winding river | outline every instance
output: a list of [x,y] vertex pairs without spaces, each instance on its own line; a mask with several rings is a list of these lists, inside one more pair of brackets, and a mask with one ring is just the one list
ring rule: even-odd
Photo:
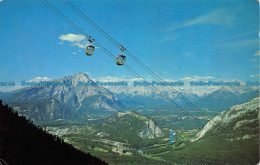
[[[175,137],[174,139],[175,131],[174,131],[170,133],[169,138],[170,139],[168,143],[164,144],[166,145],[173,144],[171,143],[176,142],[176,141]],[[145,149],[150,148],[159,144],[155,144],[153,145],[144,147],[136,149],[136,151],[140,154],[142,154],[142,150]]]
[[170,139],[168,143],[166,144],[168,145],[172,143],[173,141],[176,142],[176,141],[175,137],[174,139],[175,131],[174,131],[170,133],[169,138]]

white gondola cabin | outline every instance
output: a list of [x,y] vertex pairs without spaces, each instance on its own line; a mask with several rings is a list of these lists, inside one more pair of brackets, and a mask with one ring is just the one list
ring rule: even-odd
[[122,55],[117,56],[116,59],[116,64],[119,65],[124,65],[126,61],[126,56],[125,56],[121,54]]
[[89,44],[86,46],[85,51],[86,55],[90,56],[94,54],[95,48],[91,43],[95,40],[90,37],[92,36],[89,36],[89,40],[88,38]]
[[93,45],[90,44],[86,46],[85,51],[86,55],[90,56],[94,54],[95,48]]
[[127,56],[123,55],[123,51],[126,50],[121,44],[120,46],[121,54],[116,57],[116,64],[119,65],[124,65],[126,61],[126,57]]

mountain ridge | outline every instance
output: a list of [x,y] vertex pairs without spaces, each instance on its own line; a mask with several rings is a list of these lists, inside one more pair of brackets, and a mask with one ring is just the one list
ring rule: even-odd
[[[67,119],[72,113],[84,114],[100,112],[114,112],[119,110],[122,105],[115,95],[108,90],[98,85],[82,86],[77,86],[78,81],[87,82],[93,82],[86,73],[78,73],[77,74],[63,77],[52,81],[53,82],[57,82],[71,84],[67,86],[64,85],[60,86],[49,86],[51,87],[44,86],[28,87],[17,90],[12,92],[6,96],[2,98],[6,104],[7,102],[12,106],[16,106],[16,110],[20,113],[27,115],[32,118],[38,120],[46,119],[49,120],[53,120],[60,119],[63,115],[63,119]],[[60,112],[57,116],[44,113],[48,111],[54,114],[54,112]],[[42,106],[44,104],[49,104],[50,110],[48,110]],[[35,104],[30,104],[33,102]]]
[[[205,136],[209,131],[217,127],[227,127],[228,124],[231,130],[243,129],[239,127],[245,127],[246,124],[255,123],[257,127],[257,121],[259,124],[260,116],[260,110],[259,112],[260,106],[260,97],[257,97],[250,101],[245,103],[233,106],[228,110],[224,111],[215,117],[205,125],[205,127],[197,134],[195,139],[192,139],[193,142],[198,140]],[[245,135],[241,138],[244,138],[248,135]]]

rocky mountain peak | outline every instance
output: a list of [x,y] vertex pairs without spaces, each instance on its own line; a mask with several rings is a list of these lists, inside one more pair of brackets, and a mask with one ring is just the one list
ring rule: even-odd
[[25,112],[29,116],[36,116],[34,118],[38,120],[43,120],[48,119],[52,120],[59,119],[64,119],[65,113],[70,114],[74,113],[77,111],[83,114],[86,114],[92,112],[117,111],[121,106],[120,102],[113,93],[106,89],[101,86],[91,85],[93,84],[87,85],[78,86],[78,80],[85,83],[89,82],[93,82],[86,73],[76,73],[78,74],[63,77],[52,81],[62,85],[44,86],[34,86],[22,89],[14,92],[2,99],[7,103],[12,103],[12,105],[18,105],[20,106],[23,102],[23,107],[19,107],[21,112]]
[[77,86],[79,81],[84,82],[93,81],[89,78],[88,74],[79,72],[79,73],[73,75],[65,76],[57,80],[58,81],[66,82],[70,82],[72,84],[70,85]]

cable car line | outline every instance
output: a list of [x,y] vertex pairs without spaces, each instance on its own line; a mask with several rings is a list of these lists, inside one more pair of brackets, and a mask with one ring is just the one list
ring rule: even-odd
[[[152,86],[147,86],[149,87],[153,90],[159,95],[167,102],[168,102],[176,107],[179,108],[179,111],[187,115],[189,119],[193,120],[194,121],[199,125],[199,124],[203,125],[205,124],[203,124],[199,121],[193,118],[191,118],[191,116],[194,117],[193,116],[183,109],[177,104],[173,101],[166,95],[158,89],[156,87]],[[233,151],[236,151],[237,148],[235,148],[231,145],[225,141],[220,137],[216,134],[211,132],[210,130],[209,133],[209,134],[214,137],[215,137],[221,141],[225,143],[227,143],[227,145],[231,148],[232,148]],[[127,66],[129,65],[124,65],[125,68],[129,71],[135,76],[140,78],[146,81],[146,79],[144,78],[132,69],[129,67]],[[105,51],[109,56],[113,58],[115,56],[112,53],[105,48],[103,47]],[[102,45],[97,45],[100,46],[102,47]]]
[[[53,6],[46,0],[40,0],[42,3],[53,11],[54,11],[54,13],[65,18],[65,22],[66,21],[73,26],[76,30],[82,34],[86,35],[84,36],[89,36],[80,28],[76,25],[68,18]],[[182,113],[188,114],[188,117],[193,120],[197,123],[198,123],[204,126],[201,122],[193,118],[190,117],[193,116],[183,109],[171,99],[166,95],[158,89],[157,88],[153,86],[155,88],[153,89],[150,85],[149,87],[155,91],[154,89],[156,89],[158,91],[163,95],[159,95],[161,96],[164,95],[163,99],[167,98],[167,100],[165,101],[169,102],[170,100],[171,104],[172,104],[177,106]],[[95,45],[96,44],[101,47],[109,53],[106,54],[111,54],[110,57],[114,59],[116,57],[99,43],[95,41]],[[213,136],[214,136],[218,139],[224,142],[227,142],[223,140],[215,134],[209,131],[209,133]],[[133,75],[133,71],[135,74],[136,72],[126,65],[125,64],[125,68],[131,72]],[[146,81],[144,78],[142,78],[138,73],[137,75]],[[229,146],[233,149],[234,149],[233,146]],[[132,71],[132,72],[130,71],[131,69]],[[45,2],[47,3],[44,3]]]
[[[66,5],[67,5],[81,17],[92,26],[101,33],[116,46],[121,45],[107,33],[82,12],[74,5],[68,0],[63,0],[64,1]],[[209,120],[211,119],[208,115],[201,110],[195,105],[191,102],[184,96],[174,88],[173,87],[165,86],[179,97],[190,107],[201,115],[204,119]],[[127,50],[126,51],[126,52],[133,60],[141,65],[146,71],[151,73],[155,78],[161,82],[165,83],[165,82],[160,76],[155,73],[148,67],[144,64],[135,56]],[[230,129],[222,130],[224,129],[220,126],[217,126],[216,128],[225,133],[226,131],[230,131]],[[242,144],[236,143],[240,146]],[[119,57],[120,56],[115,57],[118,59]],[[67,4],[65,1],[69,2]],[[82,14],[79,14],[80,13]],[[98,28],[95,28],[96,27]]]
[[116,44],[118,46],[120,46],[120,44],[107,33],[101,28],[96,24],[88,17],[80,10],[68,0],[63,0],[64,3],[68,6],[79,15],[81,16],[79,17],[81,17],[90,24],[101,33],[104,33],[109,39],[110,40]]
[[124,65],[126,61],[126,57],[127,56],[123,55],[123,51],[126,50],[125,48],[110,36],[102,29],[89,18],[74,5],[69,1],[67,0],[63,0],[64,3],[71,9],[76,13],[88,23],[98,31],[102,34],[115,45],[120,47],[121,53],[120,55],[116,56],[116,64],[119,66]]
[[[56,8],[52,5],[46,0],[40,0],[43,4],[52,10],[58,15],[63,17],[65,20],[67,22],[73,26],[77,31],[86,36],[89,37],[89,42],[94,42],[94,40],[96,44],[99,44],[103,49],[105,48],[98,43],[98,42],[93,39],[79,27],[74,23],[67,17]],[[120,54],[117,58],[116,56],[115,58],[117,65],[124,65],[126,58],[122,53],[125,49],[126,50],[122,45],[120,45],[121,55]],[[88,50],[85,50],[86,54],[88,55],[92,55],[94,50],[93,50],[89,50],[93,52],[88,52]],[[88,49],[90,47],[92,47],[92,49],[95,49],[90,45],[89,45],[85,48]]]
[[[68,0],[63,0],[65,4],[71,8],[74,11],[88,23],[101,33],[115,45],[118,46],[122,46],[114,39],[100,27],[96,24],[87,16],[79,9]],[[210,117],[202,111],[192,103],[185,97],[182,94],[172,87],[166,86],[169,89],[179,97],[187,104],[196,111],[200,111],[198,113],[207,120],[210,120]],[[143,63],[135,56],[127,50],[126,51],[126,52],[133,60],[141,65],[146,71],[151,73],[155,78],[161,82],[165,83],[165,82],[160,76],[155,73],[148,67]],[[192,105],[189,105],[190,104]]]
[[[39,0],[42,2],[46,2],[48,6],[47,7],[51,9],[53,9],[57,12],[54,13],[58,13],[66,19],[66,21],[73,25],[76,29],[77,31],[84,35],[88,36],[87,33],[86,33],[80,28],[76,25],[58,10],[46,0]],[[96,41],[95,40],[95,44],[100,47],[104,49],[107,53],[108,54],[114,59],[115,59],[115,56],[104,47]],[[177,104],[169,98],[165,94],[161,92],[161,93],[165,95],[165,97],[166,97],[178,107],[182,109],[185,114],[189,117],[193,116],[184,110]],[[135,72],[135,74],[137,74],[134,70],[129,67],[130,66],[125,65],[127,69],[132,71],[130,72]],[[141,77],[144,80],[146,81],[143,77],[138,74],[139,76],[137,77]],[[196,120],[200,124],[204,126],[205,125]],[[157,91],[161,91],[159,90],[158,89],[154,87]],[[45,3],[43,4],[47,5]],[[51,6],[51,8],[49,7],[50,6]],[[166,101],[168,102],[167,99]],[[151,87],[150,85],[149,87]],[[192,119],[191,117],[190,119]]]
[[[79,9],[68,0],[63,0],[65,4],[71,8],[74,11],[87,22],[101,33],[103,32],[103,35],[111,41],[112,41],[116,46],[121,45],[107,33],[100,27],[96,24],[87,16]],[[177,92],[177,96],[181,97],[187,104],[192,104],[192,106],[193,106],[200,111],[200,113],[206,120],[210,120],[210,117],[198,108],[193,104],[185,97],[179,92],[173,88],[171,87],[171,90],[170,88],[168,85],[167,88],[176,94]],[[160,79],[160,81],[165,82],[162,78],[155,73],[149,68],[144,64],[141,61],[128,51],[126,49],[127,54],[129,54],[131,58],[132,56],[136,62],[138,62],[147,69],[150,70],[147,72],[151,72],[154,76],[158,77],[155,79]],[[172,89],[174,89],[174,91],[172,91]],[[187,103],[188,102],[190,103]]]
[[[196,119],[192,118],[193,117],[190,113],[186,111],[181,107],[165,94],[155,87],[153,86],[147,86],[149,87],[162,97],[163,97],[164,100],[174,105],[174,107],[179,108],[179,110],[183,113],[188,116],[189,119],[193,120],[199,125],[200,125],[204,126],[205,125]],[[148,81],[147,80],[135,71],[128,66],[129,65],[124,65],[124,67],[134,75],[137,77],[138,77],[144,80],[144,81]],[[110,55],[110,57],[112,57],[113,59],[114,55],[112,53],[102,46],[102,45],[99,44],[97,45],[103,48],[104,48],[105,52],[106,53]]]
[[[81,33],[87,35],[87,34],[76,25],[65,16],[54,7],[49,3],[45,0],[45,2],[49,4],[52,8],[51,8],[44,3],[46,6],[52,10],[54,9],[56,12],[55,11],[56,15],[58,13],[65,18],[66,21],[73,25],[74,28]],[[102,46],[102,45],[98,45],[107,51],[110,52],[106,49]],[[42,0],[39,1],[44,2]],[[191,114],[189,117],[192,116]],[[97,41],[96,44],[98,44]]]
[[[79,15],[81,17],[92,26],[101,33],[115,45],[120,47],[120,49],[122,45],[120,44],[107,33],[100,27],[96,24],[79,9],[68,0],[63,0],[63,2]],[[201,115],[204,119],[209,120],[211,119],[208,115],[201,110],[184,96],[178,91],[174,88],[170,86],[164,86],[167,87],[172,92],[179,97],[190,107]],[[155,78],[161,82],[165,83],[165,82],[159,75],[155,73],[148,67],[143,63],[135,56],[127,50],[125,49],[126,51],[126,55],[127,53],[130,57],[131,58],[148,72],[152,74]],[[223,132],[227,132],[224,130],[219,126],[216,128]],[[117,56],[116,58],[118,59],[119,57]]]
[[[69,19],[59,11],[53,6],[49,3],[47,2],[49,1],[43,1],[47,3],[47,5],[44,3],[47,7],[54,11],[55,11],[56,15],[57,13],[62,16],[64,16],[62,17],[66,19],[65,20],[71,24],[71,26],[72,24],[74,28],[79,32],[85,35],[88,35],[76,25],[71,21],[69,20],[71,19]],[[99,44],[99,46],[103,48],[104,49],[109,52],[108,50],[103,47],[103,46]],[[50,5],[51,7],[52,8],[49,7]],[[96,44],[98,44],[97,41]],[[42,0],[40,1],[43,2]]]

